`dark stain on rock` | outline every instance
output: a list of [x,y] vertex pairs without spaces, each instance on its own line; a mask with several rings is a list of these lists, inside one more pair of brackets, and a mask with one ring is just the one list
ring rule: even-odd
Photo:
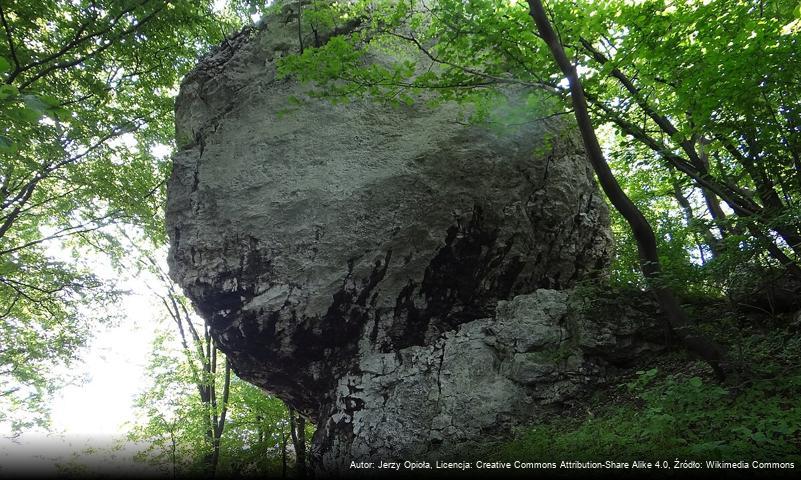
[[[404,348],[414,345],[424,345],[429,339],[456,328],[461,324],[480,318],[493,317],[496,302],[501,299],[508,299],[512,294],[527,290],[524,282],[522,286],[518,285],[518,278],[525,264],[518,256],[507,258],[514,244],[513,237],[499,243],[497,228],[484,218],[482,208],[476,204],[468,224],[458,222],[447,230],[445,244],[432,259],[419,286],[410,280],[397,297],[393,321],[389,334],[392,343],[381,346],[381,352]],[[421,296],[424,300],[424,308],[418,308],[413,301]]]

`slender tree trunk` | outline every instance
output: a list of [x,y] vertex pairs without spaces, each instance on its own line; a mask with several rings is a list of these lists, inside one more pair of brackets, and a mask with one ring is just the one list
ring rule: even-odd
[[171,478],[174,479],[176,478],[176,471],[177,457],[176,453],[177,449],[177,442],[175,436],[175,423],[171,427],[170,433],[171,443]]
[[[689,159],[689,163],[674,155],[665,155],[666,151],[661,144],[650,137],[641,129],[612,114],[611,109],[598,102],[592,102],[610,115],[612,120],[628,133],[633,135],[661,155],[678,169],[693,178],[701,189],[712,217],[717,221],[725,219],[725,214],[720,207],[718,197],[726,202],[740,218],[751,218],[775,231],[795,254],[796,260],[791,259],[790,263],[780,260],[796,276],[799,271],[799,259],[801,259],[801,230],[794,223],[779,219],[786,211],[786,206],[782,202],[769,175],[760,165],[759,158],[754,152],[761,150],[753,139],[757,137],[756,132],[746,136],[747,153],[741,152],[736,145],[720,134],[712,135],[745,170],[757,188],[757,193],[763,205],[757,204],[734,185],[719,182],[709,174],[708,163],[705,149],[696,150],[694,140],[684,140],[679,144]],[[610,72],[630,94],[632,98],[663,133],[671,137],[678,133],[677,129],[668,117],[659,113],[648,103],[632,80],[616,67]],[[596,49],[586,40],[582,38],[579,43],[602,65],[610,60]],[[783,256],[773,253],[780,249],[774,246],[768,248],[771,255],[778,259]],[[721,232],[725,238],[727,233],[722,225]]]
[[286,433],[282,432],[282,441],[281,445],[282,461],[282,478],[287,478],[287,449],[288,437]]
[[[221,440],[225,427],[225,421],[227,413],[229,398],[231,374],[231,368],[229,363],[226,358],[225,372],[221,410],[220,414],[217,419],[215,411],[215,420],[216,424],[214,429],[213,448],[211,463],[211,469],[212,477],[216,476],[220,456]],[[212,378],[212,382],[215,380]]]
[[[689,200],[684,194],[678,181],[673,180],[674,197],[684,213],[685,221],[690,228],[699,228],[706,244],[709,248],[714,258],[719,256],[720,248],[720,242],[713,234],[710,229],[703,225],[699,225],[694,213],[692,206]],[[703,244],[698,238],[698,233],[693,231],[693,235],[697,244],[702,264],[706,263],[705,254],[703,248]]]
[[306,474],[306,447],[305,424],[305,418],[299,415],[298,415],[296,424],[297,428],[298,445],[296,445],[296,457],[297,461],[296,465],[298,478],[305,478]]
[[302,12],[303,14],[302,0],[297,0],[298,7],[297,18],[297,32],[299,44],[299,53],[302,54],[304,53],[304,49],[302,29]]
[[232,370],[227,358],[223,356],[225,363],[221,400],[218,402],[216,377],[218,372],[217,349],[212,339],[208,324],[204,326],[205,330],[202,337],[194,325],[188,310],[166,275],[151,256],[146,256],[149,262],[166,287],[167,293],[163,295],[154,289],[177,326],[185,356],[202,405],[204,409],[204,436],[209,448],[203,459],[206,470],[205,474],[212,478],[216,476],[220,460],[222,437],[225,431],[225,425],[229,403]]
[[[725,225],[726,215],[721,206],[719,198],[710,189],[701,187],[701,191],[703,196],[710,216],[717,225],[721,235],[722,239],[726,239],[728,235],[728,227]],[[699,165],[702,174],[709,175],[709,162],[708,147],[710,140],[703,135],[697,140]]]
[[305,419],[297,413],[294,409],[287,407],[288,408],[290,423],[290,431],[296,458],[295,466],[296,474],[299,478],[305,477],[306,466],[305,463],[306,444],[305,439]]
[[631,228],[638,247],[641,269],[667,318],[667,326],[685,345],[688,349],[709,363],[719,378],[723,378],[724,372],[722,366],[725,356],[723,348],[708,338],[692,335],[689,328],[689,322],[671,289],[666,286],[661,276],[661,266],[658,255],[655,235],[648,221],[622,189],[613,174],[603,154],[590,118],[586,99],[575,67],[569,60],[561,43],[553,29],[541,0],[527,0],[530,7],[529,14],[534,21],[540,36],[544,40],[561,71],[568,79],[574,111],[587,154],[602,188],[612,204],[626,220]]

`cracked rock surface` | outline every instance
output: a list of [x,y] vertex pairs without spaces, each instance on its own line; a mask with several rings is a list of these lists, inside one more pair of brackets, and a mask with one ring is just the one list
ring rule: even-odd
[[654,326],[655,306],[641,298],[624,302],[616,298],[597,298],[590,302],[572,290],[539,289],[533,293],[515,296],[512,300],[498,302],[494,317],[463,323],[456,329],[445,333],[429,345],[409,347],[388,353],[378,352],[367,342],[363,342],[358,367],[338,380],[334,403],[330,404],[317,435],[327,443],[315,445],[318,460],[329,471],[346,471],[351,458],[372,461],[406,459],[425,459],[460,458],[474,461],[470,449],[475,443],[508,436],[516,426],[557,414],[562,406],[614,373],[616,366],[625,365],[648,351],[659,351],[659,330]]
[[487,125],[465,125],[457,105],[395,107],[359,101],[335,106],[321,100],[292,103],[309,89],[290,79],[276,79],[276,60],[296,48],[296,25],[277,14],[266,19],[265,28],[229,39],[185,77],[176,106],[177,151],[168,190],[167,217],[171,274],[194,303],[239,376],[279,396],[318,424],[312,454],[320,472],[344,470],[350,461],[448,451],[484,435],[506,434],[514,425],[540,415],[604,377],[608,365],[625,361],[645,345],[635,339],[645,319],[636,315],[603,321],[573,300],[572,286],[579,280],[593,277],[607,265],[611,243],[608,212],[594,183],[578,135],[562,120],[532,121],[501,129]]

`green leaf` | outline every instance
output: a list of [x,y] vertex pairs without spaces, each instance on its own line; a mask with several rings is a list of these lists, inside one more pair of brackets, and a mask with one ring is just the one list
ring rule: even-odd
[[43,116],[43,112],[41,111],[26,107],[21,107],[17,108],[13,108],[8,111],[7,114],[12,120],[16,122],[35,123],[39,121]]
[[57,98],[51,95],[43,94],[38,94],[37,97],[40,102],[50,108],[56,107],[60,105],[61,101]]
[[25,105],[28,109],[37,112],[41,115],[48,109],[48,105],[40,99],[38,95],[31,94],[27,94],[22,97]]
[[19,94],[17,87],[13,85],[3,84],[0,87],[0,100],[4,100],[8,98],[15,97]]
[[14,150],[14,145],[11,139],[6,136],[2,135],[0,135],[0,152],[4,152],[6,153],[10,152]]
[[[160,206],[165,189],[156,188],[168,174],[168,162],[144,154],[153,146],[174,142],[172,89],[197,61],[203,52],[220,43],[226,33],[240,30],[244,23],[236,17],[244,0],[226,1],[225,13],[215,10],[213,1],[172,2],[163,9],[150,2],[127,0],[100,2],[47,0],[15,3],[12,15],[5,16],[8,29],[15,34],[15,58],[32,66],[24,80],[33,82],[23,89],[4,83],[16,66],[4,38],[0,40],[0,161],[6,198],[27,199],[21,213],[3,226],[0,250],[15,253],[0,255],[0,372],[13,372],[0,379],[0,425],[15,425],[15,412],[27,411],[41,419],[48,404],[42,397],[66,380],[65,367],[87,341],[94,326],[114,317],[118,309],[105,307],[105,299],[111,298],[111,276],[101,281],[89,275],[96,265],[84,265],[88,250],[101,256],[122,257],[113,234],[105,229],[61,237],[64,262],[56,262],[39,241],[50,232],[73,232],[75,225],[113,212],[121,212],[106,221],[133,223],[147,231],[147,241],[163,245],[165,237]],[[46,164],[58,168],[30,192],[22,191]],[[127,135],[137,146],[112,144],[124,126],[139,125]],[[24,388],[5,397],[7,380]],[[93,323],[77,311],[84,308],[91,312]],[[43,115],[59,120],[58,124],[42,121]],[[68,160],[76,152],[88,152],[72,161]],[[25,285],[20,293],[8,285]],[[88,42],[71,42],[77,38],[91,38]],[[140,28],[131,28],[136,20],[143,22]]]

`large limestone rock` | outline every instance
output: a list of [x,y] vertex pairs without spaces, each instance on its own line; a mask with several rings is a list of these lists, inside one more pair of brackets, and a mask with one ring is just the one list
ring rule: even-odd
[[644,352],[659,350],[659,331],[653,327],[654,306],[640,301],[628,302],[607,298],[600,304],[590,305],[576,292],[540,289],[531,294],[519,295],[508,301],[499,301],[493,317],[470,321],[444,333],[430,344],[403,348],[393,352],[378,352],[363,338],[357,367],[338,379],[333,402],[326,405],[320,418],[314,453],[324,471],[347,471],[351,459],[371,461],[407,459],[476,459],[473,444],[509,435],[515,426],[558,414],[561,406],[576,398],[589,387],[603,381],[620,365],[626,365]]
[[275,61],[282,54],[296,50],[294,24],[274,15],[259,32],[248,32],[226,42],[184,79],[176,107],[179,150],[175,157],[167,204],[171,272],[209,324],[216,343],[225,351],[239,376],[278,395],[318,424],[313,455],[320,471],[344,470],[351,459],[362,460],[449,451],[485,434],[501,433],[576,395],[585,386],[603,378],[609,364],[629,359],[642,345],[635,339],[645,316],[618,322],[597,322],[568,289],[578,281],[596,275],[608,262],[610,244],[607,210],[594,184],[579,138],[566,122],[530,121],[505,130],[463,124],[457,106],[395,108],[363,102],[334,106],[322,100],[298,106],[289,99],[302,96],[306,88],[291,79],[275,79]]

